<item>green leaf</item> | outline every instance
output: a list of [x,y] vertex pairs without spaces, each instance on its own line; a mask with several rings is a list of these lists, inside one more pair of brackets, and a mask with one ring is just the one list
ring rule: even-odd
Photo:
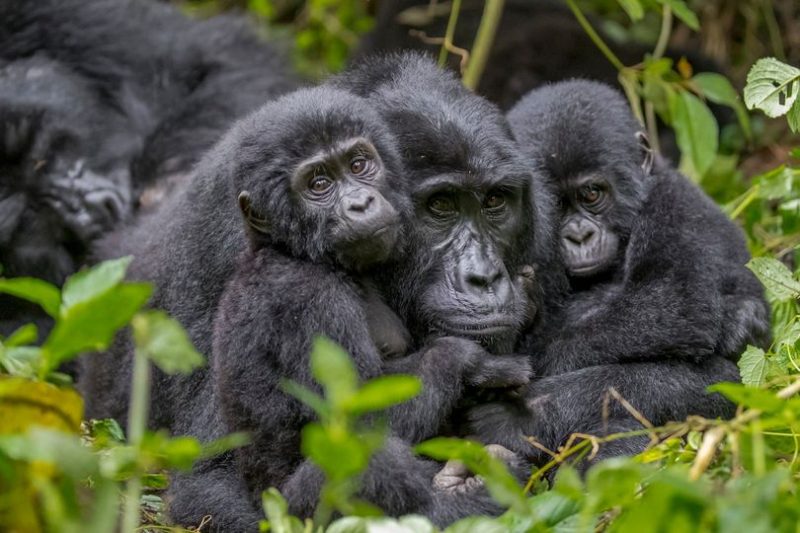
[[225,436],[207,443],[203,443],[200,458],[203,459],[214,457],[227,451],[243,447],[251,443],[251,438],[247,433],[241,432],[237,432]]
[[746,265],[758,278],[775,299],[779,300],[787,300],[800,298],[800,282],[794,279],[791,272],[785,265],[776,259],[764,257],[752,258]]
[[269,531],[272,533],[302,533],[304,529],[302,522],[297,518],[289,515],[288,506],[285,500],[276,488],[271,488],[262,493],[262,506],[269,522]]
[[59,309],[61,302],[61,297],[59,289],[55,286],[40,279],[21,277],[10,279],[0,279],[0,293],[5,293],[34,303],[38,305],[50,316],[54,318],[58,316]]
[[370,447],[365,445],[360,436],[325,426],[318,423],[310,423],[303,427],[301,447],[303,455],[309,458],[321,468],[330,480],[341,480],[358,474],[366,468],[370,457]]
[[792,106],[787,114],[787,121],[789,125],[792,132],[797,133],[800,129],[800,100],[796,100]]
[[739,405],[751,408],[759,409],[767,413],[773,413],[782,410],[787,402],[778,397],[770,391],[738,383],[717,383],[707,388],[712,392],[718,392]]
[[324,337],[317,337],[314,341],[311,354],[311,367],[313,376],[325,389],[327,397],[334,406],[342,405],[355,392],[358,380],[357,373],[348,355],[339,345]]
[[120,283],[124,278],[128,266],[132,260],[132,256],[128,256],[113,260],[105,261],[91,268],[80,271],[69,277],[64,284],[62,291],[62,306],[66,309],[77,304],[96,298]]
[[728,79],[721,74],[709,72],[704,72],[694,76],[692,80],[702,91],[704,97],[713,102],[730,107],[735,111],[738,120],[747,139],[752,139],[752,131],[749,116],[737,92]]
[[750,70],[747,77],[747,83],[744,89],[744,100],[748,109],[760,109],[768,116],[773,118],[781,116],[787,113],[795,103],[800,86],[800,69],[791,66],[781,62],[774,58],[761,58]]
[[157,366],[167,374],[189,373],[205,364],[204,357],[195,349],[186,332],[180,324],[162,311],[147,311],[138,314],[133,318],[132,323],[134,341],[138,351],[146,355]]
[[421,391],[422,383],[418,377],[407,375],[386,375],[374,379],[366,383],[345,403],[344,408],[349,412],[356,415],[374,411],[379,411],[404,402],[414,397]]
[[326,420],[330,415],[330,408],[323,398],[310,389],[300,384],[290,380],[281,380],[281,389],[286,393],[294,397],[315,411],[321,419]]
[[459,460],[472,472],[482,477],[491,495],[498,503],[515,508],[523,512],[525,508],[525,500],[522,494],[522,489],[502,461],[492,456],[483,445],[471,441],[454,438],[438,437],[418,444],[414,449],[416,453],[428,456],[440,461],[447,460]]
[[660,4],[669,6],[672,10],[676,17],[682,21],[694,31],[698,31],[700,27],[699,21],[696,15],[683,0],[657,0]]
[[694,95],[686,91],[680,91],[672,96],[670,103],[670,108],[673,121],[672,125],[676,133],[676,139],[682,155],[681,167],[687,170],[697,180],[710,168],[715,158],[718,147],[718,126],[715,118],[706,105]]
[[145,283],[127,283],[113,288],[94,299],[75,304],[65,309],[48,338],[43,346],[45,360],[43,369],[45,373],[56,368],[61,363],[84,352],[105,350],[113,339],[116,332],[128,323],[136,312],[146,303],[152,292],[152,285]]
[[760,348],[749,345],[738,362],[742,381],[745,385],[757,387],[763,384],[768,371],[766,355],[764,351]]
[[643,480],[643,467],[631,459],[619,457],[600,462],[589,470],[587,477],[588,500],[591,510],[598,512],[620,505],[627,505],[635,500],[640,486]]
[[34,346],[6,347],[0,346],[0,366],[10,375],[34,379],[37,375],[37,370],[41,364],[42,352],[41,348]]
[[6,339],[2,341],[2,344],[7,347],[14,347],[32,344],[36,342],[38,338],[38,329],[35,324],[26,324],[16,330]]
[[634,23],[640,20],[644,17],[644,8],[639,0],[616,0]]

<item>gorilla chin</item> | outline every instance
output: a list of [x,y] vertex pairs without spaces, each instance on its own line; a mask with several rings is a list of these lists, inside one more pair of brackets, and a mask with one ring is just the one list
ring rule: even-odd
[[401,234],[401,225],[399,216],[394,220],[364,236],[341,243],[337,248],[337,260],[343,265],[356,271],[362,271],[379,264],[386,262],[397,249]]
[[617,237],[608,237],[577,247],[566,244],[562,247],[562,255],[570,277],[581,278],[588,278],[602,273],[611,267],[615,263],[619,247]]

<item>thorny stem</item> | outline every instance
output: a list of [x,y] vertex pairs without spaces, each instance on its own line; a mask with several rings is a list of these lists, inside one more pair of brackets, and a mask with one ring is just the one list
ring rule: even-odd
[[485,4],[477,34],[472,48],[469,63],[463,77],[464,86],[474,91],[477,87],[484,70],[502,14],[505,0],[487,0]]
[[453,39],[461,7],[461,0],[453,0],[450,14],[443,43],[439,53],[438,63],[440,67],[444,67],[446,63],[448,53],[453,44]]

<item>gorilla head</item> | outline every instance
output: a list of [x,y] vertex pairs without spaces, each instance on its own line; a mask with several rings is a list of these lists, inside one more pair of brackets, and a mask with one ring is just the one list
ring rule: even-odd
[[317,261],[326,258],[350,270],[362,270],[384,261],[398,248],[402,219],[407,217],[407,200],[399,159],[393,140],[378,114],[362,99],[346,92],[325,87],[297,91],[270,104],[238,125],[233,136],[238,147],[231,175],[251,241],[257,247],[263,243],[286,248],[292,256]]
[[409,173],[414,215],[411,222],[411,249],[406,258],[407,264],[387,282],[391,289],[391,302],[401,302],[398,309],[416,335],[431,333],[473,338],[494,350],[508,350],[528,317],[529,305],[516,276],[530,249],[531,209],[530,175],[520,160],[506,124],[497,108],[467,90],[448,72],[443,71],[427,58],[416,54],[403,54],[369,59],[341,77],[337,82],[370,99],[386,120],[396,137]]
[[560,234],[562,258],[570,277],[584,282],[613,271],[623,258],[630,233],[646,192],[647,178],[653,163],[653,156],[642,129],[617,91],[603,84],[576,80],[538,89],[522,100],[508,115],[517,136],[525,139],[527,144],[536,147],[538,170],[558,192],[561,207],[560,220]]
[[100,96],[78,76],[59,64],[41,56],[2,65],[0,72],[0,262],[9,276],[37,276],[58,284],[82,263],[92,241],[124,217],[129,209],[128,162],[135,143],[131,138],[118,132],[125,131],[123,117],[104,103]]

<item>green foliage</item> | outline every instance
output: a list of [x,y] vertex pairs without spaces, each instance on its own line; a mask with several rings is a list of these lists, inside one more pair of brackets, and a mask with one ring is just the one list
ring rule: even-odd
[[773,118],[786,115],[790,127],[793,132],[800,132],[800,106],[797,96],[800,91],[800,70],[784,63],[774,58],[762,58],[751,69],[747,77],[747,85],[744,90],[745,103],[749,109],[758,109],[762,111],[768,116]]

